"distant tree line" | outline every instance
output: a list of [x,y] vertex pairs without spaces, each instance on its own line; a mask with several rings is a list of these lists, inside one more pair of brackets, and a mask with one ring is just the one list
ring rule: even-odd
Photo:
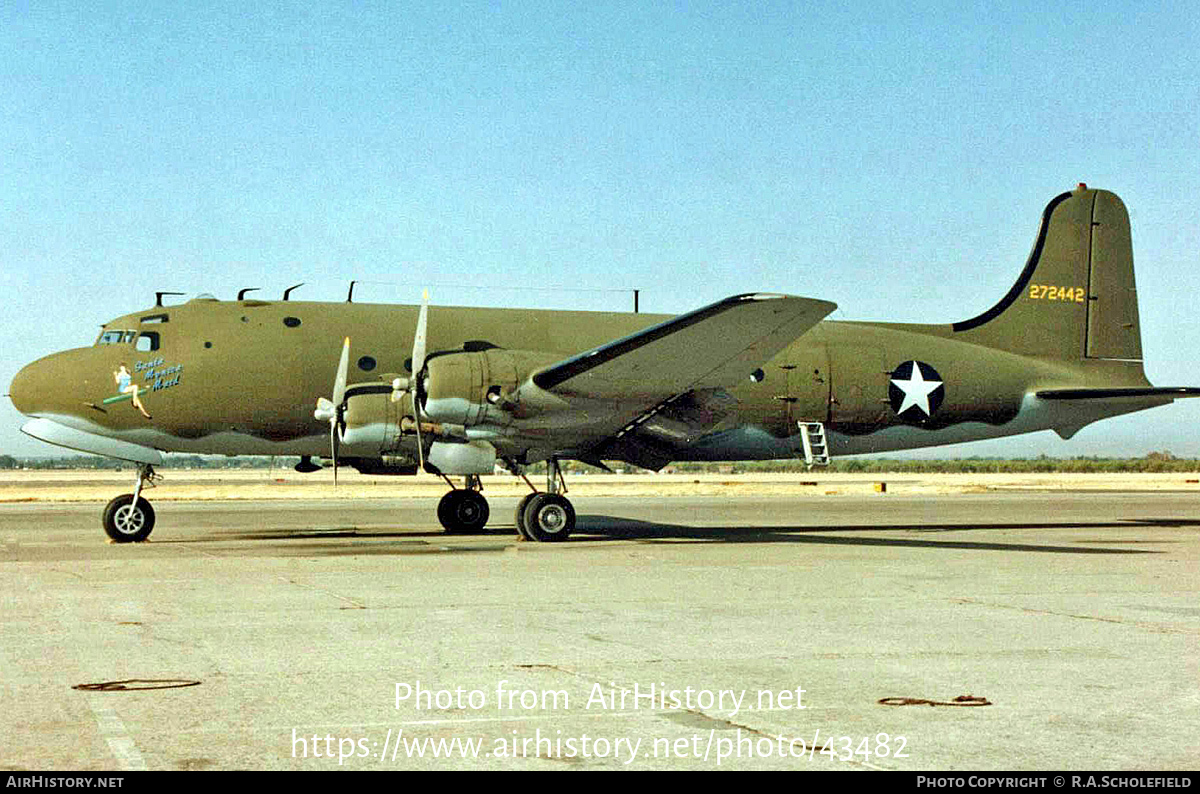
[[[157,469],[252,469],[291,468],[299,462],[300,457],[214,456],[184,455],[167,455]],[[44,457],[18,458],[7,455],[0,455],[0,469],[57,470],[120,470],[133,468],[135,464],[104,457],[81,455],[65,457]]]
[[[1043,455],[1036,458],[1016,459],[980,457],[934,460],[879,457],[856,457],[835,459],[829,467],[813,470],[814,475],[821,471],[870,474],[883,473],[1102,473],[1163,472],[1200,473],[1200,459],[1177,457],[1166,451],[1157,451],[1137,458],[1082,457],[1056,458]],[[160,469],[292,469],[301,459],[296,456],[259,457],[255,456],[234,456],[166,455]],[[0,470],[119,470],[131,468],[129,463],[96,456],[46,457],[24,458],[0,454]],[[666,470],[681,473],[805,473],[809,471],[801,460],[772,460],[729,463],[677,463]],[[575,462],[563,462],[567,472],[595,472],[595,468]],[[642,471],[615,461],[609,464],[614,471]],[[529,475],[544,472],[544,463],[527,469]]]
[[[823,471],[845,473],[1071,473],[1075,474],[1098,473],[1200,473],[1200,459],[1176,457],[1168,451],[1156,452],[1138,458],[1080,457],[1058,458],[1042,455],[1035,458],[1001,458],[979,457],[948,459],[918,459],[853,457],[836,459]],[[676,464],[671,467],[680,472],[725,471],[730,473],[808,471],[803,461],[745,461],[732,464]]]

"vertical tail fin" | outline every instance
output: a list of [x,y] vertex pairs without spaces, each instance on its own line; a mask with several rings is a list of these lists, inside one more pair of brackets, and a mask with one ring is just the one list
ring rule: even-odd
[[1022,354],[1063,359],[1108,359],[1140,361],[1142,357],[1129,219],[1124,204],[1114,193],[1080,187],[1057,197],[1046,207],[1036,242],[1028,261],[1015,284],[998,304],[977,317],[952,325],[955,335],[975,343]]

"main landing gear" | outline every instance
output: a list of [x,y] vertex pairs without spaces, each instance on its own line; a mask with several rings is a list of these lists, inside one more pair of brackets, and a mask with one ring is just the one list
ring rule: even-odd
[[[553,458],[548,463],[546,491],[527,494],[516,508],[515,521],[519,534],[529,540],[539,542],[554,542],[566,540],[574,529],[576,520],[574,508],[565,496],[566,486],[558,460]],[[490,508],[481,493],[482,485],[478,475],[468,475],[463,489],[456,488],[447,480],[453,489],[442,498],[437,509],[438,519],[448,534],[477,534],[482,532],[490,516]]]
[[575,527],[576,515],[573,506],[565,496],[566,486],[558,460],[552,457],[547,463],[547,488],[545,492],[535,492],[525,496],[516,507],[515,520],[518,531],[526,539],[539,542],[554,542],[566,540]]
[[120,495],[111,500],[106,506],[103,513],[103,523],[105,531],[111,540],[118,543],[137,542],[143,541],[150,535],[155,523],[155,513],[149,502],[140,495],[144,485],[154,488],[154,482],[160,478],[149,464],[140,464],[138,468],[138,479],[133,493]]
[[[438,519],[448,534],[477,534],[482,532],[490,516],[490,509],[486,499],[481,495],[482,485],[479,475],[467,475],[464,489],[453,489],[440,500],[437,510]],[[447,477],[447,483],[453,485]]]

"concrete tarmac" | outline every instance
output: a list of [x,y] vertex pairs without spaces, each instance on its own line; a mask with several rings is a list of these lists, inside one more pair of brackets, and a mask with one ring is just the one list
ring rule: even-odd
[[515,498],[492,499],[492,535],[448,538],[435,523],[435,498],[160,504],[151,543],[106,544],[98,504],[0,504],[3,687],[0,697],[0,768],[47,770],[222,769],[411,769],[1180,770],[1200,763],[1200,504],[1195,493],[1014,493],[935,496],[578,498],[578,534],[562,545],[517,542],[511,524]]

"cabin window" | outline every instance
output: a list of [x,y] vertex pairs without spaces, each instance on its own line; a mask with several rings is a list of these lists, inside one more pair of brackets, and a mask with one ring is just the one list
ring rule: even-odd
[[371,356],[363,356],[357,362],[359,369],[365,372],[369,372],[375,369],[377,365],[377,361]]
[[140,323],[144,324],[157,323],[164,323],[169,322],[169,315],[164,313],[162,314],[149,315],[140,318]]
[[301,319],[291,316],[283,318],[283,323],[286,327],[291,328],[295,328],[301,325]]
[[159,334],[154,332],[143,332],[137,336],[136,349],[141,352],[150,352],[159,349]]

